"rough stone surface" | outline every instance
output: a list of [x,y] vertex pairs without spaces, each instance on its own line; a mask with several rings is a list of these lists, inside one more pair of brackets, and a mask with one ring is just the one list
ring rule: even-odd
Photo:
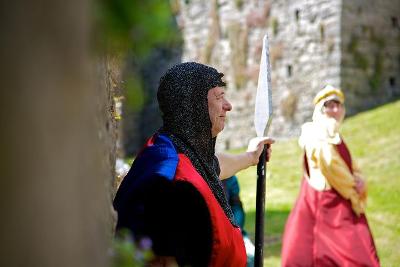
[[[347,107],[350,114],[387,102],[399,95],[400,71],[400,5],[394,0],[374,1],[370,0],[334,1],[319,0],[309,1],[279,0],[265,1],[198,1],[181,1],[180,19],[183,26],[184,51],[182,61],[199,61],[213,66],[225,73],[228,84],[227,95],[233,106],[225,130],[219,137],[218,149],[243,147],[251,137],[255,135],[253,124],[254,99],[257,86],[258,69],[263,35],[268,34],[270,41],[274,117],[269,134],[278,138],[293,137],[299,134],[301,124],[310,119],[313,110],[312,103],[313,96],[327,83],[343,88],[347,96]],[[202,62],[202,56],[210,38],[215,38],[209,62]],[[209,36],[215,24],[219,27],[219,36]],[[217,16],[213,16],[213,9],[217,10]]]
[[[268,33],[270,44],[270,57],[272,69],[272,83],[274,115],[269,135],[279,138],[295,137],[300,133],[300,125],[311,118],[313,108],[312,101],[315,94],[328,83],[342,88],[346,95],[347,113],[351,115],[361,111],[388,102],[400,96],[400,5],[397,0],[384,0],[380,1],[366,0],[333,1],[323,0],[251,0],[247,1],[209,0],[177,0],[179,4],[177,23],[182,33],[183,45],[182,58],[172,57],[170,62],[159,54],[157,59],[153,58],[147,68],[161,74],[145,81],[146,91],[151,98],[157,88],[159,76],[173,63],[180,61],[196,61],[210,65],[225,73],[227,84],[227,96],[233,105],[225,129],[218,139],[217,149],[244,147],[255,132],[253,124],[254,100],[256,91],[263,36]],[[124,131],[139,142],[128,150],[129,154],[142,145],[143,139],[161,124],[155,100],[146,104],[145,113],[137,114],[137,118],[146,117],[139,124],[135,122],[136,131]]]
[[363,1],[358,0],[349,2],[343,1],[341,27],[341,49],[342,53],[341,62],[341,86],[346,89],[348,99],[351,104],[347,109],[352,113],[385,103],[392,100],[400,95],[400,3],[397,1],[386,0],[382,1],[373,1],[371,0]]

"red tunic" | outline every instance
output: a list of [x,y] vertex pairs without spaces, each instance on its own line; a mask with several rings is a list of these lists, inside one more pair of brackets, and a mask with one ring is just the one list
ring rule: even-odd
[[[350,201],[343,198],[333,189],[322,191],[318,191],[312,188],[303,177],[299,196],[295,205],[289,216],[285,228],[282,249],[282,266],[287,267],[296,266],[313,267],[320,267],[338,266],[342,267],[351,266],[380,266],[379,261],[373,239],[367,221],[366,216],[363,214],[359,217],[353,212]],[[346,163],[352,173],[351,156],[344,142],[336,146],[339,153]],[[309,172],[305,156],[305,171]]]
[[130,229],[137,241],[144,237],[150,238],[152,242],[152,248],[157,256],[171,256],[176,258],[177,262],[183,266],[240,267],[246,267],[246,253],[240,229],[233,226],[205,181],[196,170],[189,159],[183,154],[178,154],[169,138],[164,135],[155,135],[148,142],[136,159],[120,187],[114,200],[114,206],[118,213],[117,229]]
[[213,231],[213,239],[211,260],[209,266],[216,267],[242,267],[246,266],[246,253],[240,229],[232,225],[207,184],[201,176],[197,172],[187,157],[183,154],[179,154],[179,161],[175,177],[176,181],[184,181],[193,185],[200,193],[203,197],[208,207],[210,214]]

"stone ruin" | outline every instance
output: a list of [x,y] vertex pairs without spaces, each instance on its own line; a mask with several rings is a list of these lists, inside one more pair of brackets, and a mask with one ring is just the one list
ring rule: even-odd
[[[349,115],[389,102],[399,97],[400,93],[400,4],[398,0],[350,0],[346,1],[320,0],[273,0],[269,1],[253,0],[178,0],[172,1],[178,27],[183,37],[183,45],[181,53],[175,53],[182,58],[173,57],[171,61],[160,66],[160,61],[154,59],[152,64],[165,69],[180,61],[195,61],[210,65],[225,73],[227,82],[227,97],[233,105],[225,129],[218,139],[217,149],[224,149],[244,147],[255,132],[253,124],[254,100],[256,91],[263,36],[268,33],[270,44],[270,58],[272,70],[272,87],[274,115],[269,135],[278,139],[298,136],[301,124],[311,118],[313,108],[312,101],[315,94],[328,83],[341,88],[345,92],[347,113]],[[160,120],[154,118],[143,125],[153,124],[153,129],[145,134],[148,135],[161,124]],[[150,90],[154,96],[159,77],[154,77]],[[157,106],[154,98],[148,106],[153,106],[153,113],[158,115]],[[142,145],[143,137],[137,145]]]

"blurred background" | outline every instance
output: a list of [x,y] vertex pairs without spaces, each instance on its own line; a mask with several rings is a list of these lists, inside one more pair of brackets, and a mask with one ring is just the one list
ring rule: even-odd
[[[346,140],[369,180],[369,204],[367,213],[383,266],[398,266],[400,262],[399,222],[400,124],[400,2],[396,0],[366,0],[335,1],[313,0],[169,0],[105,0],[0,1],[1,111],[1,209],[3,213],[0,226],[1,247],[0,266],[112,266],[112,240],[115,217],[111,203],[118,184],[126,170],[125,159],[132,159],[147,137],[162,125],[155,96],[160,76],[170,67],[182,61],[195,61],[210,65],[225,73],[228,99],[234,104],[225,129],[218,139],[217,150],[240,151],[255,134],[253,127],[253,115],[263,35],[269,34],[274,116],[269,134],[279,140],[275,146],[273,158],[268,167],[265,257],[265,266],[279,266],[281,237],[285,221],[297,195],[301,174],[301,152],[296,143],[301,124],[310,119],[312,112],[312,97],[327,83],[342,88],[346,96],[347,116],[343,129]],[[246,228],[254,235],[255,193],[255,171],[251,168],[239,174],[241,193],[247,215]]]

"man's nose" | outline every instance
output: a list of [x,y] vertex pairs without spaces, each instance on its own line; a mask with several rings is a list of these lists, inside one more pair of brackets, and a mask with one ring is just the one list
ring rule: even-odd
[[229,101],[225,100],[224,106],[223,107],[225,111],[229,111],[232,110],[232,106]]

